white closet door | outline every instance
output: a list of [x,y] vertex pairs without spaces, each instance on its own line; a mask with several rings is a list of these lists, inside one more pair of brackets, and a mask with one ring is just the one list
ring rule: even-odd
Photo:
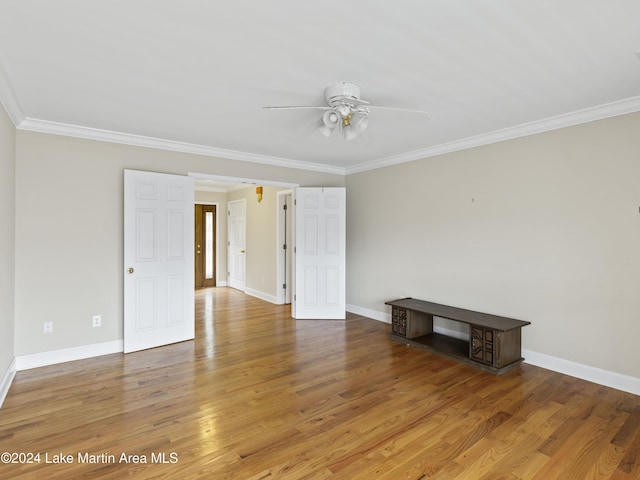
[[228,254],[229,286],[244,291],[246,284],[246,201],[245,199],[228,202]]

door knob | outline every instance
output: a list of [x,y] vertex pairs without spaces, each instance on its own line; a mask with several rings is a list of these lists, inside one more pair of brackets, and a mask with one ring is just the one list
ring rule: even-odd
[[200,251],[195,252],[198,254],[199,254],[202,252]]
[[245,250],[240,250],[240,253],[245,253]]
[[127,270],[127,271],[129,274],[133,274],[134,272],[134,268],[129,267]]

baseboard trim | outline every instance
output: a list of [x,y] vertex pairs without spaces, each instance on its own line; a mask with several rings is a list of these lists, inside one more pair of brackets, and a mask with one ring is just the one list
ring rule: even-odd
[[16,370],[19,371],[66,362],[85,359],[110,354],[124,352],[123,339],[114,341],[88,345],[32,354],[18,356],[15,360],[16,364]]
[[9,390],[16,372],[16,359],[14,358],[9,365],[7,370],[3,376],[0,382],[0,408],[1,408]]
[[544,354],[529,350],[523,349],[524,363],[536,366],[609,387],[637,395],[640,395],[640,378],[634,377],[603,369]]
[[256,290],[249,288],[245,288],[244,292],[249,295],[266,301],[275,304],[277,304],[277,297],[274,295],[267,294],[267,293]]
[[[523,349],[522,352],[525,363],[557,372],[619,390],[640,396],[640,378],[634,377],[563,359],[529,350]],[[389,324],[391,323],[391,315],[386,313],[347,303],[347,311]],[[465,340],[469,340],[459,332],[434,325],[434,331]]]
[[363,316],[379,321],[386,323],[391,324],[391,314],[371,309],[366,308],[351,304],[347,304],[346,309],[348,312]]

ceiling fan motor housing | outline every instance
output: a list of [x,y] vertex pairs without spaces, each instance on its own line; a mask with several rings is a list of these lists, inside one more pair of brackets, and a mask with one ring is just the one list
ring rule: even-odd
[[333,107],[346,103],[356,101],[363,102],[360,98],[361,90],[359,85],[350,82],[346,82],[337,82],[330,85],[325,89],[325,98],[328,104]]

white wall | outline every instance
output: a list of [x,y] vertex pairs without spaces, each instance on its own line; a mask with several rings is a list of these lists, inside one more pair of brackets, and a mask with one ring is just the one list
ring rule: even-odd
[[3,379],[13,360],[14,354],[14,263],[15,207],[15,128],[0,103],[0,405],[2,401]]
[[[122,338],[123,284],[122,214],[123,208],[123,168],[182,174],[192,171],[218,175],[279,181],[307,186],[344,186],[344,177],[340,176],[229,160],[23,131],[16,132],[16,164],[15,355],[19,356],[118,340]],[[103,327],[95,329],[91,325],[91,318],[95,313],[103,315]],[[54,334],[43,335],[43,321],[54,321]]]
[[347,176],[347,303],[365,309],[387,313],[386,300],[407,296],[532,321],[523,331],[523,348],[573,362],[640,378],[640,255],[640,114],[632,114],[354,175]]

